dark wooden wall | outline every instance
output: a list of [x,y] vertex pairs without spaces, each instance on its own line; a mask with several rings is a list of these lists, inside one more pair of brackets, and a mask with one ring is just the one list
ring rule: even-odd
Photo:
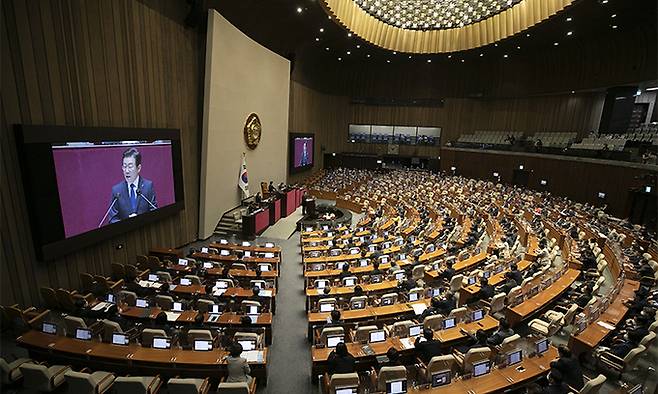
[[602,202],[598,197],[599,192],[606,193],[607,212],[619,217],[626,217],[630,208],[629,189],[643,186],[646,182],[635,178],[650,173],[657,174],[655,169],[633,163],[616,162],[543,155],[485,151],[471,151],[459,149],[443,148],[441,154],[441,170],[451,174],[451,167],[456,167],[456,175],[485,180],[494,181],[493,172],[498,172],[503,183],[512,183],[514,169],[518,169],[520,164],[530,171],[528,187],[538,190],[543,190],[540,184],[541,179],[547,180],[546,190],[556,195],[568,197],[575,201],[592,203],[600,206]]
[[[2,153],[2,219],[0,223],[2,240],[1,303],[40,304],[39,286],[78,288],[80,272],[109,273],[111,262],[133,263],[136,255],[145,253],[151,245],[172,246],[182,245],[197,238],[199,174],[199,112],[203,38],[193,29],[186,29],[183,23],[188,7],[185,2],[176,0],[150,1],[116,0],[15,1],[5,0],[2,4],[2,121],[1,149]],[[56,261],[37,263],[34,253],[12,128],[13,124],[176,128],[181,129],[186,209],[175,216],[89,248]]]
[[[530,134],[541,131],[573,131],[584,135],[595,125],[600,113],[603,96],[599,93],[564,94],[508,99],[475,99],[453,98],[445,99],[445,105],[439,108],[374,106],[351,103],[349,97],[324,94],[297,82],[291,81],[289,131],[316,133],[316,168],[321,168],[323,152],[355,152],[384,154],[388,146],[384,145],[350,143],[348,139],[348,124],[384,124],[434,126],[442,128],[442,143],[455,140],[461,134],[481,130],[523,131]],[[439,147],[400,146],[400,154],[436,157],[440,155]],[[293,181],[302,178],[302,174],[290,177]]]

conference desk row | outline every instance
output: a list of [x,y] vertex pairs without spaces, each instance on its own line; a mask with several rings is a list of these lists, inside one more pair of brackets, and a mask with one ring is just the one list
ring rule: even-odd
[[[206,294],[205,287],[203,284],[199,285],[192,284],[187,286],[178,285],[169,291],[180,296],[187,297]],[[225,289],[223,293],[217,297],[237,298],[239,302],[242,299],[251,299],[256,298],[251,288],[230,287]],[[275,288],[261,290],[269,293],[266,295],[259,295],[258,297],[259,301],[263,299],[269,299],[271,305],[270,306],[272,313],[276,313],[276,288]]]
[[[116,345],[94,341],[85,341],[67,337],[47,334],[32,329],[16,339],[18,345],[27,349],[31,358],[38,360],[45,360],[52,364],[61,364],[115,372],[119,374],[137,376],[141,375],[148,376],[159,375],[164,378],[177,376],[202,378],[209,377],[214,380],[218,380],[227,374],[225,357],[229,354],[226,350],[216,349],[209,351],[199,351],[176,349],[156,349],[143,347],[137,344],[130,344],[126,346]],[[252,376],[256,377],[258,382],[265,385],[267,381],[267,367],[268,349],[266,348],[257,354],[251,353],[259,360],[249,362],[252,372]]]
[[[393,347],[401,353],[401,356],[408,356],[414,352],[414,346],[415,338],[408,338],[388,337],[385,341],[378,343],[368,344],[375,354],[368,355],[364,352],[362,343],[346,342],[348,350],[355,358],[359,364],[369,364],[374,366],[373,362],[375,357],[385,355],[389,348]],[[463,331],[473,333],[480,329],[487,331],[492,331],[498,327],[498,321],[490,315],[485,315],[483,319],[477,322],[461,323],[452,328],[443,330],[438,330],[434,332],[434,339],[440,341],[447,351],[456,344],[469,338]],[[311,351],[313,366],[313,378],[327,371],[327,360],[334,348],[320,347],[312,346]]]
[[[204,324],[211,326],[221,327],[239,330],[242,327],[241,318],[245,315],[232,312],[225,312],[220,315],[218,319],[211,321],[211,314],[204,312]],[[142,321],[149,320],[153,320],[164,310],[158,307],[144,308],[122,306],[119,313],[123,318]],[[272,342],[273,333],[272,322],[272,313],[260,313],[256,322],[251,324],[248,328],[263,328],[265,331],[265,341],[269,346]],[[175,312],[179,316],[171,322],[177,325],[186,325],[195,323],[195,318],[199,312],[195,310],[186,310],[181,312]]]
[[257,235],[262,234],[269,226],[273,225],[281,218],[289,216],[300,206],[302,201],[303,189],[297,188],[293,188],[266,201],[257,212],[248,214],[242,216],[242,224],[243,236],[247,239],[252,239]]

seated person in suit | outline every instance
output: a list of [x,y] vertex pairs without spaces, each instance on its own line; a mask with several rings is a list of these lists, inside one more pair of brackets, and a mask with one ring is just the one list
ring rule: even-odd
[[564,382],[570,386],[579,390],[584,386],[581,367],[579,362],[573,358],[570,349],[566,346],[562,345],[558,347],[558,352],[559,356],[558,360],[554,361],[550,364],[552,369],[559,371],[562,375]]
[[157,207],[156,195],[152,181],[140,177],[140,173],[142,166],[142,158],[141,153],[134,147],[125,150],[122,155],[122,171],[124,180],[112,187],[111,207],[109,217],[109,223],[114,223],[136,215],[141,214],[156,209]]
[[174,338],[179,334],[178,330],[168,321],[167,314],[161,311],[154,320],[153,328],[161,329],[165,331],[167,337],[172,338],[172,343]]
[[124,284],[127,291],[134,292],[137,296],[142,298],[148,296],[155,295],[155,288],[147,288],[140,285],[139,284],[136,277],[133,275],[127,275]]
[[516,263],[512,263],[514,264],[511,264],[509,273],[511,278],[514,279],[517,284],[518,285],[522,283],[523,278],[521,273],[518,269],[518,267]]
[[437,356],[442,354],[441,347],[441,342],[434,339],[432,330],[426,327],[423,331],[423,337],[418,337],[415,342],[415,352],[416,356],[426,363],[430,361],[432,357]]
[[565,384],[562,373],[558,370],[552,368],[548,376],[548,384],[543,392],[545,394],[562,394],[570,392],[569,387]]
[[342,326],[341,318],[341,314],[340,310],[336,309],[335,309],[331,311],[330,315],[330,319],[324,326],[324,328],[331,327],[338,327]]
[[445,298],[440,301],[439,302],[437,307],[440,314],[447,316],[452,310],[456,308],[457,301],[453,293],[449,291],[446,294]]
[[242,346],[238,343],[233,343],[229,348],[229,355],[226,357],[228,374],[226,381],[230,383],[245,382],[250,384],[252,379],[250,375],[251,371],[248,363],[245,358],[240,357],[243,350]]
[[355,372],[355,365],[356,361],[354,357],[349,353],[346,344],[343,342],[339,342],[336,346],[335,350],[330,353],[327,361],[328,363],[328,372],[330,376],[336,373],[351,373]]
[[342,281],[343,278],[348,277],[353,275],[349,270],[349,264],[345,263],[347,264],[343,264],[341,273],[340,273],[339,277]]
[[473,297],[477,300],[489,300],[494,296],[495,290],[494,292],[494,287],[489,284],[489,282],[488,278],[481,277],[480,282],[480,289],[477,294],[477,297]]
[[373,271],[369,274],[374,275],[382,275],[385,273],[379,269],[379,261],[375,260],[373,263]]
[[398,351],[398,350],[393,347],[389,348],[386,354],[387,357],[387,361],[380,365],[383,367],[386,366],[399,366],[403,365],[400,360],[400,355]]
[[581,308],[584,308],[589,302],[592,298],[592,292],[593,292],[592,288],[588,286],[584,289],[584,293],[576,298],[574,302]]
[[388,274],[391,275],[395,272],[395,271],[400,270],[400,265],[399,267],[397,259],[392,259],[391,264],[390,262],[390,267],[388,270]]
[[359,285],[357,285],[354,287],[353,296],[357,297],[362,296],[364,295],[363,288]]
[[433,315],[439,314],[441,310],[440,308],[441,304],[441,300],[437,297],[433,297],[430,302],[430,306],[424,310],[418,319],[422,323],[426,317]]
[[474,335],[462,329],[460,329],[461,332],[469,336],[469,343],[466,345],[455,347],[459,352],[463,354],[467,353],[470,349],[484,347],[489,347],[489,344],[487,342],[488,338],[488,334],[482,329],[478,329]]
[[446,265],[446,268],[439,274],[439,278],[445,280],[449,281],[455,274],[455,270],[453,269],[453,265],[452,261],[448,261]]
[[510,272],[506,272],[505,275],[506,280],[504,284],[499,288],[498,292],[502,292],[508,294],[512,289],[518,285],[518,284],[512,277]]
[[509,337],[515,334],[513,330],[505,318],[501,318],[499,322],[499,327],[497,331],[492,335],[488,338],[487,342],[489,346],[496,346],[501,344],[505,338]]

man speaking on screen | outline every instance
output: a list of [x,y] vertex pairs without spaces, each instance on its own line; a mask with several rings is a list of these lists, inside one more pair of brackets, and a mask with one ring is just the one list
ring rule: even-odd
[[112,194],[110,204],[110,218],[109,223],[114,223],[158,208],[154,189],[152,181],[140,177],[141,165],[141,153],[135,148],[129,148],[123,152],[122,159],[122,169],[124,180],[112,187]]

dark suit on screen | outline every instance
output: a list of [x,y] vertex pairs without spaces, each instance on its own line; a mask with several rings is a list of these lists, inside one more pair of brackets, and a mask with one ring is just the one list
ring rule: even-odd
[[[139,185],[136,191],[136,209],[133,211],[129,190],[129,186],[125,180],[117,184],[112,187],[112,193],[110,203],[115,196],[119,196],[110,211],[110,216],[109,223],[114,223],[128,218],[132,213],[141,214],[150,211],[154,209],[144,198],[148,199],[156,208],[158,206],[152,181],[139,177],[138,184]],[[137,192],[141,192],[142,197]]]

